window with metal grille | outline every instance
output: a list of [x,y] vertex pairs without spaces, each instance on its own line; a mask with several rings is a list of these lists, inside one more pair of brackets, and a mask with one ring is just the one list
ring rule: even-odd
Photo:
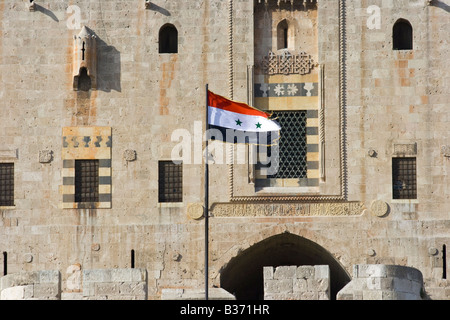
[[[275,111],[272,116],[281,126],[280,137],[278,144],[278,155],[274,155],[271,147],[267,148],[267,156],[273,162],[278,163],[278,171],[272,175],[268,175],[267,178],[293,179],[306,178],[307,176],[307,141],[306,137],[307,115],[307,111]],[[271,166],[274,167],[272,162]]]
[[0,163],[0,206],[14,206],[14,163]]
[[182,164],[177,164],[170,161],[159,161],[159,202],[182,202]]
[[79,203],[82,202],[99,202],[99,160],[75,160],[75,202]]
[[393,199],[417,199],[416,167],[416,158],[392,158],[392,173],[393,195]]

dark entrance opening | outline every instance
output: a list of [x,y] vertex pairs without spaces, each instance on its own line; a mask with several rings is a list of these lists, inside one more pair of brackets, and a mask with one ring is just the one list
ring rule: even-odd
[[221,272],[220,280],[222,288],[235,295],[237,300],[263,300],[264,296],[263,279],[263,267],[268,266],[276,267],[280,266],[323,265],[328,265],[330,269],[330,296],[333,301],[336,297],[337,293],[351,280],[350,277],[344,269],[327,250],[315,243],[305,238],[288,233],[273,236],[262,241],[242,252],[228,263]]

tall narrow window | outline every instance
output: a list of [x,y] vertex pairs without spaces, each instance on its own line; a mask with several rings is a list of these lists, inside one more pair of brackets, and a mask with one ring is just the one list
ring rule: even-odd
[[392,175],[393,195],[393,199],[417,199],[416,167],[416,158],[392,158]]
[[287,49],[289,45],[288,40],[289,33],[289,29],[288,24],[286,20],[283,20],[278,24],[277,29],[277,48],[278,50],[283,49]]
[[443,262],[443,273],[442,277],[443,279],[447,279],[447,263],[446,259],[447,261],[446,252],[446,246],[444,243],[442,252]]
[[14,163],[0,163],[0,206],[14,206]]
[[133,248],[131,251],[131,268],[135,268],[135,251]]
[[75,202],[81,203],[90,202],[99,202],[99,160],[75,160]]
[[413,50],[413,29],[411,25],[408,21],[403,19],[399,19],[395,24],[393,28],[393,50]]
[[7,252],[3,252],[3,276],[7,275]]
[[159,32],[159,53],[178,53],[178,32],[174,25],[168,24],[162,27]]
[[182,202],[182,164],[176,164],[171,161],[159,161],[159,202]]
[[84,62],[85,58],[85,53],[86,49],[85,47],[85,43],[83,40],[82,46],[82,50],[81,48],[82,54],[82,59]]

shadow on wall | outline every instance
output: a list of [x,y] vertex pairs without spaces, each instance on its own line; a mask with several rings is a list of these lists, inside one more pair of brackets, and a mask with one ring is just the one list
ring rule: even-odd
[[106,92],[116,91],[121,92],[121,55],[119,51],[113,46],[111,46],[104,42],[101,38],[97,36],[97,90],[100,90]]
[[450,6],[445,3],[441,1],[436,0],[432,0],[430,4],[432,6],[434,6],[442,9],[446,11],[446,12],[450,12]]
[[53,12],[35,3],[34,4],[34,11],[38,11],[46,15],[52,19],[53,20],[57,22],[59,22],[59,20]]

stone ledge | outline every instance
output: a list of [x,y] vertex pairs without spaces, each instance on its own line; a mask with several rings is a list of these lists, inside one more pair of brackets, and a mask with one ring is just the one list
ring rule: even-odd
[[[174,289],[162,289],[161,300],[205,300],[205,290],[199,289]],[[221,288],[210,288],[208,291],[208,300],[235,300],[235,298],[232,294]]]

